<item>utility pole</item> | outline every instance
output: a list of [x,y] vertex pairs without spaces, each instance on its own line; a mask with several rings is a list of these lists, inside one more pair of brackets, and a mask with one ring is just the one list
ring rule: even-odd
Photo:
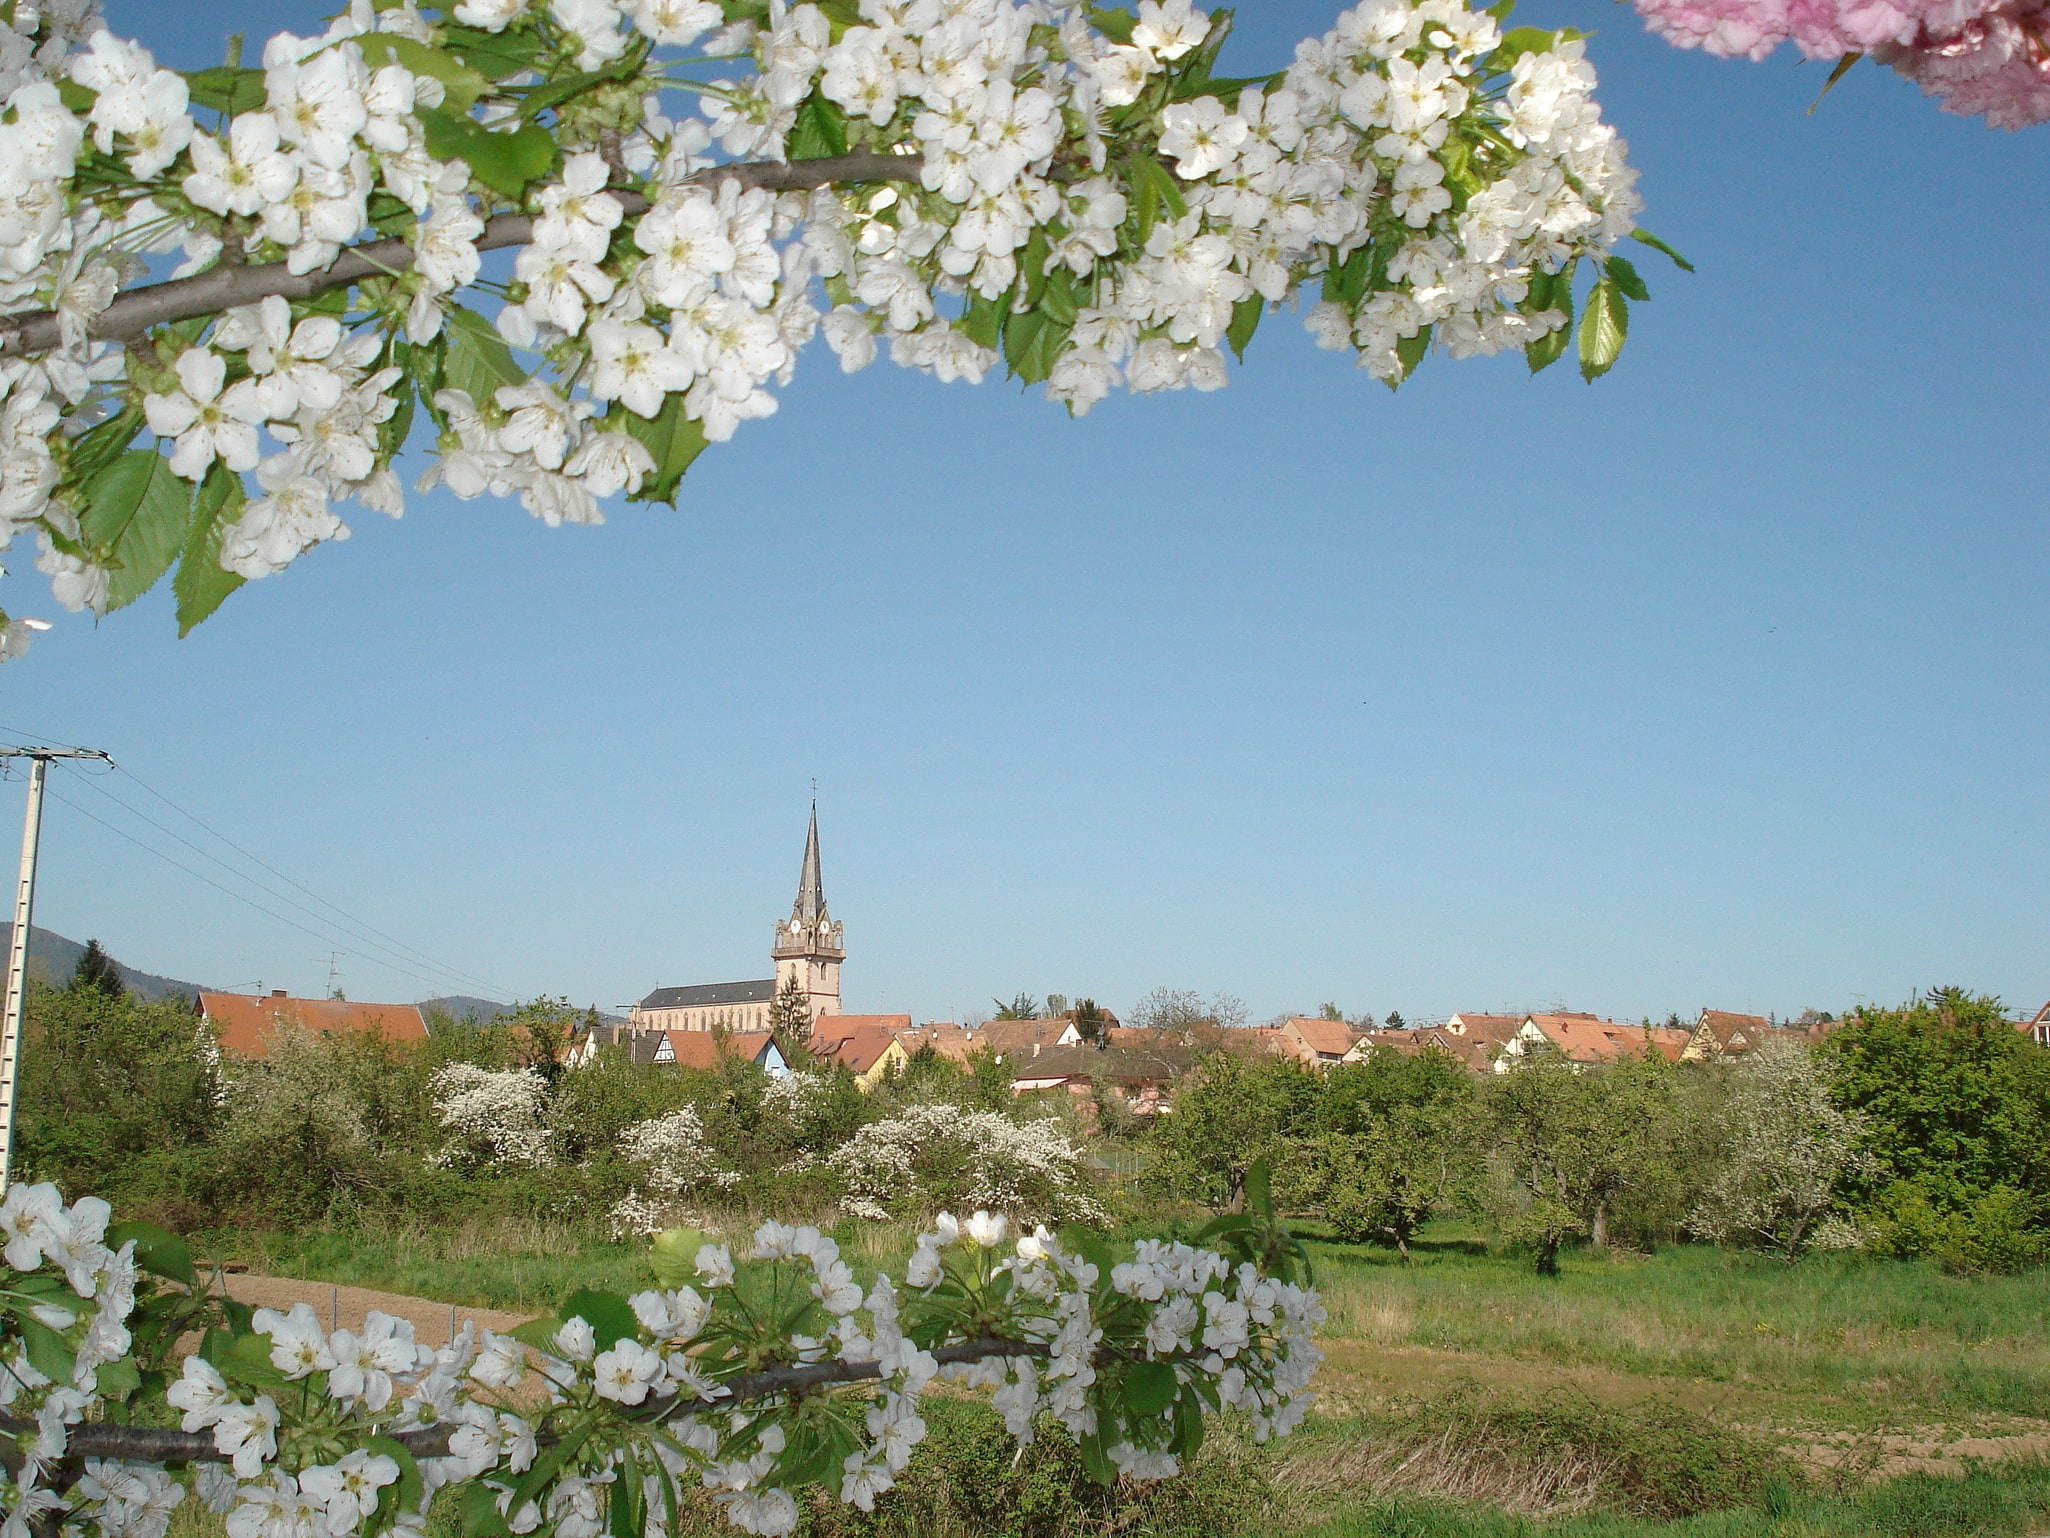
[[100,750],[39,747],[0,747],[0,759],[30,758],[31,765],[21,864],[6,978],[4,1022],[0,1022],[0,1192],[12,1182],[12,1151],[28,955],[43,791],[49,762],[53,759],[97,759],[111,763],[109,755]]

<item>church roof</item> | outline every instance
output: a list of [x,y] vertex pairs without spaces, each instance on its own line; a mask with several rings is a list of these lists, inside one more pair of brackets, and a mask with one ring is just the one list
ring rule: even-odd
[[639,1007],[643,1009],[667,1009],[729,1005],[772,1001],[775,994],[775,978],[759,980],[664,988],[655,990],[641,1000]]

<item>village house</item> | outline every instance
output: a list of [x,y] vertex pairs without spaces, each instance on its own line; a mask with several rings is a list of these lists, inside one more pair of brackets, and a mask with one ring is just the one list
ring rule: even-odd
[[1313,1017],[1290,1017],[1277,1026],[1259,1028],[1260,1045],[1274,1054],[1292,1058],[1307,1065],[1328,1068],[1346,1060],[1362,1037],[1381,1033],[1365,1032],[1345,1021]]
[[814,1022],[809,1049],[820,1061],[847,1067],[862,1090],[869,1090],[891,1073],[907,1065],[910,1057],[900,1038],[912,1034],[912,1020],[909,1015],[827,1015]]
[[1128,1039],[1098,1047],[1079,1042],[1049,1048],[1021,1064],[1013,1084],[1014,1093],[1061,1090],[1079,1098],[1092,1096],[1100,1087],[1117,1093],[1133,1115],[1149,1117],[1169,1112],[1173,1083],[1194,1068],[1195,1050],[1169,1038],[1169,1032],[1133,1030],[1117,1033]]
[[198,1016],[212,1028],[221,1047],[242,1057],[264,1057],[278,1031],[296,1028],[320,1035],[345,1031],[377,1035],[394,1042],[415,1042],[427,1040],[427,1026],[418,1006],[407,1004],[362,1003],[336,999],[304,999],[291,997],[283,990],[274,990],[266,996],[201,991],[194,1006]]
[[1706,1061],[1751,1051],[1764,1044],[1774,1027],[1769,1018],[1704,1008],[1681,1055],[1683,1061]]
[[2018,1027],[2038,1045],[2050,1048],[2050,1002],[2046,1002],[2031,1019],[2021,1022]]
[[1494,1061],[1494,1072],[1505,1072],[1530,1054],[1552,1049],[1578,1067],[1616,1061],[1626,1057],[1643,1059],[1655,1054],[1669,1062],[1678,1062],[1692,1036],[1688,1030],[1609,1021],[1587,1013],[1528,1014]]

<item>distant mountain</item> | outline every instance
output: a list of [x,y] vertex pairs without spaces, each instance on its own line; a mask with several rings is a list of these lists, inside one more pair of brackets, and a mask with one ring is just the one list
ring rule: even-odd
[[470,1021],[483,1025],[512,1012],[512,1006],[471,996],[453,995],[419,1001],[419,1007],[424,1013],[430,1011],[443,1011],[456,1021]]
[[[85,946],[81,943],[37,926],[31,928],[27,968],[31,980],[58,986],[68,984]],[[150,1002],[172,999],[193,1003],[200,991],[213,991],[207,986],[142,972],[125,964],[117,950],[112,952],[124,983],[137,996]],[[0,922],[0,949],[12,944],[12,922]]]

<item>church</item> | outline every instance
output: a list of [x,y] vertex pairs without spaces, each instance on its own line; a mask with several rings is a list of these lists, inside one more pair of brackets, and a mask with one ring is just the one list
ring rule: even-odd
[[811,1019],[841,1013],[840,967],[845,957],[843,927],[831,917],[823,894],[817,816],[813,803],[798,891],[788,920],[776,923],[771,955],[776,975],[758,980],[657,988],[629,1010],[627,1031],[704,1031],[753,1032],[769,1030],[772,1004],[779,991],[792,981],[809,1003]]

